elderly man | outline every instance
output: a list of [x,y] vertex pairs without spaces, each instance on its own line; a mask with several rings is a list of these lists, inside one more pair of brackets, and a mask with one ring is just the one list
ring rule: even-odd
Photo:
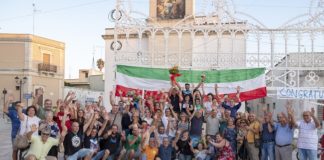
[[37,136],[33,135],[32,136],[33,132],[37,131],[37,127],[34,123],[31,127],[31,131],[27,133],[27,137],[31,143],[30,148],[25,159],[30,160],[35,160],[33,159],[42,160],[54,160],[57,158],[52,156],[47,156],[48,153],[50,149],[54,146],[56,146],[64,140],[62,138],[60,139],[61,140],[50,137],[51,130],[50,126],[48,126],[42,129],[41,132],[41,136]]
[[258,120],[256,118],[255,114],[251,113],[250,115],[249,113],[248,119],[250,123],[250,125],[246,127],[247,131],[247,137],[246,135],[247,141],[247,151],[249,156],[251,160],[258,160],[259,158],[258,153],[259,155],[259,150],[255,144],[256,141],[260,139],[260,133],[259,135],[260,128],[260,124]]
[[320,126],[320,122],[319,121],[315,116],[315,111],[313,107],[310,111],[304,111],[303,114],[303,120],[298,121],[296,125],[299,130],[298,142],[297,143],[299,157],[301,160],[305,160],[310,159],[308,160],[313,160],[317,159],[317,149],[318,139],[317,130]]
[[43,91],[40,89],[38,89],[35,95],[33,100],[33,104],[37,109],[37,115],[40,119],[44,120],[46,115],[45,113],[46,111],[50,111],[53,112],[52,109],[52,100],[48,99],[45,99],[44,104],[44,106],[39,106],[38,101],[39,103],[39,98],[43,95]]
[[276,130],[275,141],[276,144],[275,149],[275,159],[278,160],[291,160],[292,158],[292,149],[293,131],[295,127],[294,111],[293,111],[292,107],[288,105],[287,107],[288,117],[287,117],[285,113],[280,113],[277,115],[278,121],[280,123],[275,123],[274,128]]

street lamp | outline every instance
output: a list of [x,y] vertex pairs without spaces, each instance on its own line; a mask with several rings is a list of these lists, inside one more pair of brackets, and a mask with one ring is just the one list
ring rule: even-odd
[[22,85],[26,83],[27,79],[27,77],[23,77],[21,80],[17,75],[15,78],[15,79],[17,86],[16,85],[16,90],[19,90],[20,92],[19,97],[20,95],[20,99],[19,99],[21,102],[22,90]]

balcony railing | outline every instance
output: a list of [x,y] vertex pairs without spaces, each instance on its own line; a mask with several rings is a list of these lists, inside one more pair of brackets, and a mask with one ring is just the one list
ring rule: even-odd
[[38,70],[39,72],[43,71],[46,72],[57,73],[57,66],[56,65],[52,65],[43,63],[39,63],[38,66]]

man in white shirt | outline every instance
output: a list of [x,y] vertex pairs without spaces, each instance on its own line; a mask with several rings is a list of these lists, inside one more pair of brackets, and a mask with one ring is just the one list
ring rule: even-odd
[[299,156],[301,160],[305,160],[310,159],[308,160],[313,160],[317,159],[317,153],[318,139],[317,130],[320,126],[320,124],[318,120],[315,116],[315,111],[313,107],[310,111],[304,111],[303,114],[303,120],[298,121],[296,125],[299,130],[299,134],[297,143],[298,151]]

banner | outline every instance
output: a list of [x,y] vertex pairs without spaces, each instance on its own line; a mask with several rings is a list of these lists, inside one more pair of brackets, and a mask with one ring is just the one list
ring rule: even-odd
[[[243,101],[255,99],[265,97],[267,93],[266,89],[265,76],[265,68],[251,68],[247,69],[240,69],[218,70],[180,70],[181,77],[177,77],[177,81],[183,88],[186,82],[187,83],[197,86],[200,81],[203,74],[206,78],[204,85],[204,89],[206,94],[215,92],[214,86],[217,82],[219,88],[218,91],[220,95],[227,94],[230,96],[235,96],[237,86],[240,86],[240,99]],[[124,94],[132,90],[135,93],[141,95],[144,90],[144,94],[154,94],[160,91],[169,91],[171,86],[169,69],[165,68],[150,68],[133,66],[117,65],[116,82],[116,96],[119,96],[119,91],[122,91],[124,95],[121,96],[127,96]]]
[[305,88],[297,88],[292,87],[288,88],[277,88],[277,98],[280,99],[324,99],[324,89]]

